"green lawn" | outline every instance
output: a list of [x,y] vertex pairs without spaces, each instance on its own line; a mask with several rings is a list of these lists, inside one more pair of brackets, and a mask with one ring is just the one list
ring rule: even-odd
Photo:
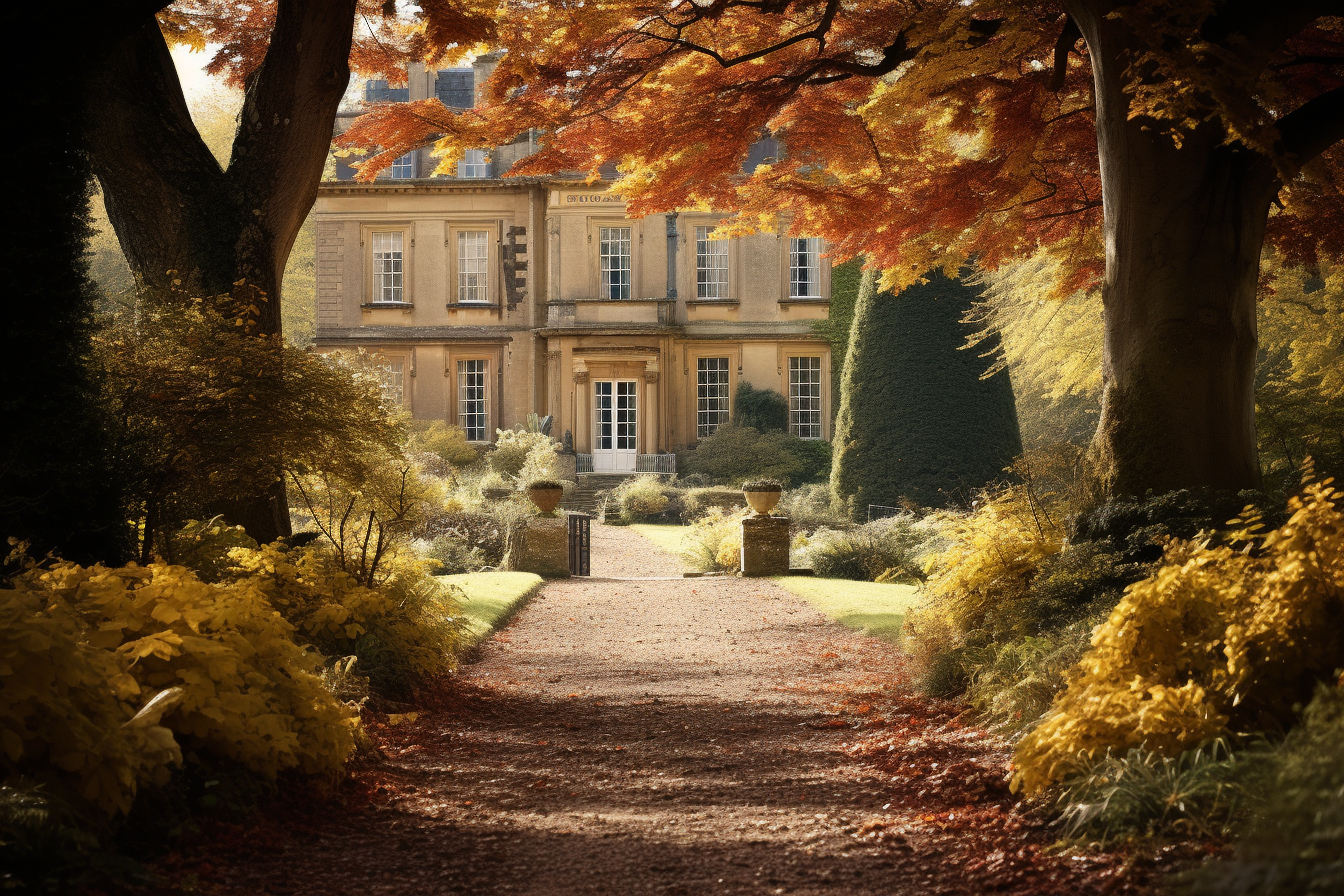
[[671,524],[631,524],[629,528],[652,541],[660,549],[675,556],[681,556],[683,548],[683,537],[688,527],[676,523]]
[[440,582],[454,585],[462,590],[464,597],[460,603],[467,620],[466,648],[474,646],[502,625],[530,599],[542,585],[542,578],[532,573],[506,571],[494,572],[488,571],[437,577]]
[[775,578],[778,584],[802,598],[828,617],[849,628],[893,642],[899,641],[905,613],[919,603],[918,590],[915,586],[796,576]]

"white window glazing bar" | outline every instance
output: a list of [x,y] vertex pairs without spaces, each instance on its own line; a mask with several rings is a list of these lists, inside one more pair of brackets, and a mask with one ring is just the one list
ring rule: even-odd
[[401,231],[381,232],[376,231],[371,234],[372,245],[373,287],[372,302],[403,302],[403,256],[402,235]]
[[458,302],[463,303],[488,303],[489,235],[488,231],[463,231],[458,233]]

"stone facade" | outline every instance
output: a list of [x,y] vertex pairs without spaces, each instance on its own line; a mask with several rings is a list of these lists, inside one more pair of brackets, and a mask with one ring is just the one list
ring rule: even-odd
[[[655,455],[693,444],[727,417],[739,381],[791,395],[796,432],[808,438],[830,438],[830,350],[812,330],[829,305],[829,264],[818,240],[803,246],[782,233],[764,233],[710,244],[704,239],[722,216],[708,211],[633,218],[607,184],[574,179],[404,176],[363,183],[337,179],[321,185],[317,206],[318,349],[362,348],[382,354],[388,369],[388,392],[418,419],[439,419],[468,428],[478,442],[493,440],[495,430],[520,425],[530,412],[553,416],[556,440],[571,432],[574,449],[601,470],[634,469]],[[503,169],[531,146],[527,137],[492,152],[491,172]],[[413,69],[408,93],[411,100],[433,94],[433,73]],[[401,173],[428,174],[432,167],[422,150]]]

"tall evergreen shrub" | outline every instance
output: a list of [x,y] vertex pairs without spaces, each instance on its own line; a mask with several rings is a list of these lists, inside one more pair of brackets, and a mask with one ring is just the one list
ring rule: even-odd
[[858,293],[863,279],[862,258],[855,258],[832,267],[830,299],[827,317],[813,323],[813,331],[828,341],[831,347],[831,394],[832,424],[841,404],[841,387],[844,363],[848,348],[850,331],[857,302]]
[[934,508],[967,501],[974,491],[995,480],[1022,449],[1011,382],[1006,371],[982,380],[990,361],[981,355],[995,347],[987,340],[973,349],[963,349],[969,330],[962,317],[979,295],[978,289],[937,272],[896,296],[877,290],[875,273],[865,273],[853,320],[842,385],[831,480],[836,499],[851,504],[858,515],[870,504],[895,506],[906,500]]
[[113,473],[91,344],[98,291],[90,278],[85,250],[89,232],[90,163],[81,148],[80,118],[69,101],[84,89],[73,75],[55,74],[45,83],[17,92],[15,118],[32,125],[24,140],[24,175],[10,179],[6,205],[22,223],[7,238],[3,264],[6,293],[5,323],[0,328],[0,536],[0,546],[11,536],[30,542],[30,555],[41,557],[50,550],[86,563],[122,560],[130,544],[117,478]]

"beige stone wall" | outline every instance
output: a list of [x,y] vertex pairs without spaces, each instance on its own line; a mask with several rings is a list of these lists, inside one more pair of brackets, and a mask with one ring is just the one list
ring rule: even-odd
[[[788,357],[798,355],[821,357],[824,438],[829,438],[829,346],[811,332],[812,321],[825,316],[827,303],[788,301],[787,237],[767,232],[731,241],[729,249],[729,296],[724,302],[695,299],[695,226],[714,226],[717,214],[681,214],[677,216],[675,302],[668,297],[666,216],[627,219],[624,204],[601,188],[572,183],[445,181],[323,184],[317,206],[318,346],[324,350],[359,346],[403,362],[405,402],[416,418],[458,420],[457,362],[476,358],[489,361],[490,430],[519,425],[531,410],[556,416],[555,437],[571,429],[579,452],[592,449],[593,381],[606,378],[636,380],[639,413],[638,450],[641,454],[673,450],[696,441],[696,358],[729,357],[731,390],[741,381],[788,394]],[[464,228],[492,233],[489,307],[466,307],[456,302],[457,233]],[[632,240],[632,298],[628,302],[599,299],[598,227],[629,226]],[[371,235],[377,229],[403,233],[405,307],[372,306]],[[525,250],[525,286],[510,310],[501,275],[510,227]],[[829,269],[823,258],[821,283],[828,290]]]

